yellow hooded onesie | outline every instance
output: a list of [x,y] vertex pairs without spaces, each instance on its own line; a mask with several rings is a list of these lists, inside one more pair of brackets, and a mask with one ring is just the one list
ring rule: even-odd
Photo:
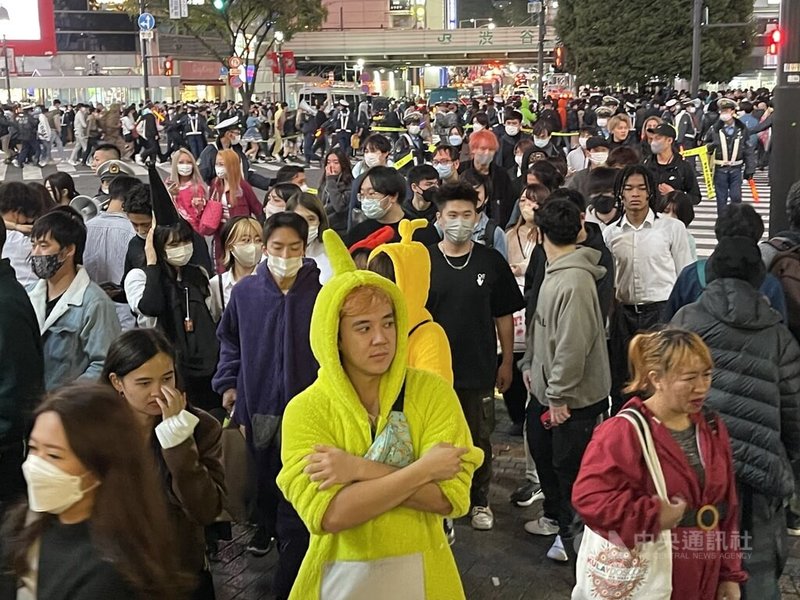
[[422,218],[413,221],[403,220],[399,225],[400,243],[383,244],[374,249],[368,258],[370,262],[380,253],[386,253],[394,265],[396,283],[405,296],[409,318],[408,363],[409,367],[436,373],[452,385],[453,381],[452,361],[448,338],[443,328],[434,321],[426,306],[430,285],[431,264],[429,251],[422,243],[412,241],[413,231],[426,227],[429,223]]
[[[369,417],[341,364],[338,346],[339,313],[345,299],[353,289],[367,284],[387,291],[394,304],[397,336],[396,354],[380,385],[380,412],[375,435],[383,430],[392,407],[405,380],[404,414],[409,425],[415,460],[439,443],[446,442],[469,450],[462,458],[463,469],[456,477],[438,484],[452,506],[451,518],[463,516],[469,510],[471,477],[483,459],[482,451],[474,446],[458,400],[451,386],[434,374],[407,368],[408,319],[404,297],[396,285],[375,273],[356,269],[340,238],[332,230],[324,232],[324,241],[334,274],[321,290],[314,308],[311,324],[311,348],[320,366],[317,380],[288,404],[282,423],[282,469],[277,479],[278,486],[304,522],[311,534],[310,544],[290,596],[292,600],[328,600],[321,596],[323,581],[334,570],[355,570],[378,566],[391,570],[394,563],[410,560],[421,569],[420,582],[410,573],[402,573],[400,583],[394,578],[386,577],[386,589],[379,594],[380,600],[454,600],[465,598],[458,571],[442,527],[442,516],[400,506],[356,527],[337,533],[327,533],[322,528],[323,517],[331,501],[344,486],[339,485],[323,490],[303,471],[315,443],[333,446],[362,457],[374,442]],[[411,593],[415,583],[424,587],[421,593]]]

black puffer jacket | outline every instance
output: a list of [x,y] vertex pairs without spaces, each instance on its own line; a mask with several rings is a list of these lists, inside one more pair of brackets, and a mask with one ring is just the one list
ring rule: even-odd
[[730,433],[737,478],[766,496],[785,498],[793,493],[800,474],[800,346],[762,295],[748,283],[740,279],[722,278],[711,281],[697,302],[684,307],[672,318],[672,324],[698,333],[710,348],[715,365],[708,404],[721,414]]

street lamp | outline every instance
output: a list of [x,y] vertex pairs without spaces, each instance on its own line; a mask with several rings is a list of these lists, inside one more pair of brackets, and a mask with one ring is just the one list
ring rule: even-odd
[[285,102],[286,92],[285,71],[283,58],[282,45],[285,39],[282,31],[274,31],[274,41],[277,46],[277,54],[280,77],[280,94],[281,102]]
[[0,6],[0,27],[2,30],[2,50],[4,58],[5,78],[7,97],[7,101],[10,105],[11,99],[11,88],[9,64],[7,48],[6,30],[10,21],[8,10],[4,7]]

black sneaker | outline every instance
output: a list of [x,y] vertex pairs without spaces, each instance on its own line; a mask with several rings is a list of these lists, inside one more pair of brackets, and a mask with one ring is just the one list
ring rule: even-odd
[[787,535],[796,537],[800,536],[800,515],[795,514],[791,510],[787,509],[786,513],[787,527]]
[[259,527],[248,544],[246,549],[253,555],[259,557],[264,556],[272,550],[275,544],[275,539],[268,535],[265,528]]
[[544,498],[544,495],[539,484],[534,482],[526,481],[526,483],[515,490],[510,496],[510,501],[520,507],[526,507],[531,505],[536,501]]

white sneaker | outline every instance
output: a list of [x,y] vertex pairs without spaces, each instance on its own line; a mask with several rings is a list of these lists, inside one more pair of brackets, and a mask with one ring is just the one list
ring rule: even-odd
[[494,518],[493,513],[488,506],[474,506],[471,512],[471,525],[473,529],[480,530],[492,530],[494,523]]
[[538,520],[526,522],[524,526],[525,531],[533,535],[549,536],[558,534],[559,528],[557,521],[542,516]]
[[43,168],[49,164],[45,161],[40,161],[38,164],[39,167],[42,168]]
[[569,559],[563,545],[562,540],[559,535],[557,535],[554,542],[550,548],[547,553],[547,557],[552,560],[559,562],[568,562]]

